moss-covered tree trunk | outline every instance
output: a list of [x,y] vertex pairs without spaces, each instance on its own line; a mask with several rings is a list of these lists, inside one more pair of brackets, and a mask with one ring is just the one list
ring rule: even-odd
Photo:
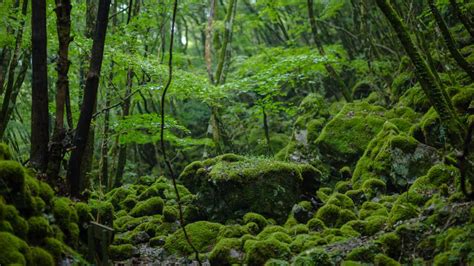
[[455,143],[458,147],[463,141],[464,132],[465,130],[458,117],[452,105],[451,100],[448,96],[442,84],[438,83],[434,75],[418,51],[409,35],[408,30],[397,13],[395,11],[388,0],[376,0],[378,6],[387,18],[395,31],[401,43],[412,62],[415,68],[415,74],[423,90],[430,102],[437,112],[442,122],[452,133],[451,137]]
[[454,13],[465,27],[469,33],[472,38],[474,39],[474,27],[473,23],[461,10],[461,9],[456,1],[457,0],[449,0],[450,3],[453,9],[453,11]]
[[456,43],[449,30],[447,26],[438,9],[437,9],[433,0],[428,0],[428,4],[433,15],[437,25],[442,35],[446,45],[452,56],[455,60],[458,65],[466,72],[472,81],[474,81],[474,69],[464,58],[460,53],[456,47]]

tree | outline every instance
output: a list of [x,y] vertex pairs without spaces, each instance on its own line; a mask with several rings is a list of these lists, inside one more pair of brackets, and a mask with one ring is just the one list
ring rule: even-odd
[[442,17],[433,0],[428,0],[428,4],[431,11],[433,15],[437,25],[444,39],[446,45],[452,56],[455,60],[458,65],[466,72],[472,81],[474,81],[474,69],[464,58],[460,53],[457,48],[456,42],[449,31],[448,27],[447,27],[446,23]]
[[75,147],[71,154],[67,176],[70,192],[72,196],[79,197],[81,192],[80,187],[81,182],[80,178],[81,170],[81,165],[88,138],[89,131],[95,104],[96,104],[99,81],[104,52],[105,40],[111,0],[100,0],[98,10],[97,20],[93,43],[89,68],[87,76],[83,102],[81,108],[81,112],[77,125],[73,143]]
[[421,56],[410,37],[407,28],[388,0],[376,0],[378,6],[387,18],[390,23],[397,34],[398,38],[413,64],[415,69],[416,76],[424,92],[428,98],[431,104],[437,112],[443,124],[449,129],[453,131],[453,135],[452,137],[455,145],[459,145],[463,142],[463,138],[465,130],[458,117],[454,109],[450,99],[445,90],[442,84],[438,83],[433,73]]
[[30,162],[33,167],[41,172],[45,172],[48,162],[49,123],[48,94],[47,56],[47,39],[46,16],[46,0],[32,0],[32,17],[31,21],[32,25],[32,97],[31,120],[31,141]]
[[70,0],[56,0],[56,6],[55,10],[57,18],[57,25],[58,41],[59,45],[57,67],[58,77],[56,83],[56,116],[53,133],[50,147],[48,169],[47,174],[48,178],[53,185],[56,181],[60,170],[61,163],[64,155],[64,147],[63,142],[66,133],[64,127],[64,119],[67,96],[69,93],[69,80],[68,76],[69,66],[69,44],[71,41],[70,33],[71,27],[71,21],[70,17],[72,8]]

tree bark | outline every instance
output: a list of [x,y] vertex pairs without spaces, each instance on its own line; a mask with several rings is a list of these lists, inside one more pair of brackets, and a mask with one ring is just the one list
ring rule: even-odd
[[205,39],[205,46],[204,51],[206,67],[210,83],[214,85],[214,78],[212,68],[212,40],[213,22],[215,14],[216,5],[216,1],[214,0],[210,0],[210,8],[209,15],[206,28]]
[[224,33],[222,46],[220,52],[219,59],[216,71],[215,79],[214,80],[217,86],[221,84],[223,80],[222,75],[228,47],[231,42],[232,31],[233,25],[234,12],[233,11],[235,7],[236,9],[236,4],[237,0],[231,0],[229,4],[225,20],[225,29]]
[[31,141],[30,162],[33,167],[42,173],[46,170],[48,162],[49,123],[48,96],[47,56],[47,38],[46,15],[46,0],[32,0],[32,16],[31,20],[32,24],[32,92],[31,127]]
[[431,104],[437,112],[443,125],[452,130],[452,139],[457,147],[462,143],[465,130],[452,106],[451,100],[448,96],[443,86],[437,82],[434,75],[426,63],[422,58],[409,35],[407,28],[389,2],[389,0],[376,0],[378,6],[387,18],[395,31],[401,43],[412,62],[415,68],[415,74],[422,88],[429,100]]
[[462,12],[456,0],[449,0],[450,3],[453,9],[454,13],[458,18],[464,26],[469,33],[472,39],[473,38],[474,40],[474,26],[470,19]]
[[87,144],[90,126],[93,113],[97,98],[97,94],[99,83],[100,74],[103,58],[104,49],[110,4],[111,0],[100,0],[99,3],[96,27],[91,55],[90,64],[87,77],[84,95],[84,99],[81,107],[81,111],[73,142],[75,146],[75,148],[72,152],[69,162],[69,167],[67,177],[71,195],[75,197],[79,197],[81,192],[80,186],[81,182],[80,178],[81,174],[81,166],[85,149]]
[[457,45],[448,28],[438,9],[437,9],[433,0],[428,0],[428,4],[431,11],[433,15],[437,25],[442,35],[446,45],[452,56],[456,62],[468,75],[473,82],[474,80],[474,69],[464,58],[457,49]]
[[[23,18],[20,22],[20,25],[17,31],[15,44],[15,48],[13,54],[7,74],[7,82],[5,91],[5,95],[3,97],[3,101],[0,112],[0,140],[2,139],[7,126],[10,119],[11,111],[16,103],[16,96],[18,93],[15,89],[19,90],[21,86],[21,83],[18,87],[14,86],[15,75],[15,71],[18,64],[22,43],[25,21],[24,17],[26,16],[27,8],[28,4],[28,0],[24,0],[22,4],[22,8],[21,12],[23,16]],[[3,90],[3,80],[0,85]],[[6,52],[6,48],[4,48],[4,52]]]
[[64,150],[63,141],[66,136],[64,126],[64,113],[66,101],[66,95],[69,90],[69,84],[68,73],[70,61],[68,57],[69,53],[69,44],[71,40],[70,33],[71,20],[70,18],[72,6],[70,0],[56,0],[56,6],[55,10],[57,18],[57,23],[58,41],[59,45],[57,67],[58,76],[56,84],[56,116],[54,128],[50,146],[49,158],[47,175],[48,177],[49,183],[54,185],[57,182],[62,160],[64,155]]
[[[321,56],[325,56],[326,54],[323,46],[318,37],[317,27],[316,20],[314,15],[313,6],[313,0],[307,0],[308,13],[312,34],[314,43],[317,47],[318,51]],[[344,97],[347,102],[352,102],[352,98],[351,93],[349,89],[345,84],[337,72],[334,68],[330,63],[325,63],[324,65],[327,71],[331,77],[335,80],[341,91]],[[338,92],[334,92],[336,99],[338,98]]]

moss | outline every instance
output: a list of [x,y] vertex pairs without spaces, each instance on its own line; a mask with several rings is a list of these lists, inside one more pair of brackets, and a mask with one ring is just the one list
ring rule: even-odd
[[152,247],[160,247],[164,245],[166,240],[166,237],[161,235],[153,237],[149,240],[149,245]]
[[121,245],[110,245],[108,251],[109,249],[109,254],[111,259],[117,261],[125,260],[132,257],[136,252],[136,248],[133,245],[129,244],[123,244]]
[[134,208],[137,204],[138,203],[137,199],[135,195],[129,195],[122,201],[121,201],[119,205],[121,209],[128,211],[129,211]]
[[372,215],[380,215],[387,216],[388,214],[386,207],[379,203],[370,201],[368,201],[363,203],[359,212],[359,217],[360,219],[364,219]]
[[387,221],[387,217],[386,216],[374,215],[375,216],[371,216],[366,219],[367,222],[365,228],[365,234],[370,236],[380,231],[384,228]]
[[321,220],[326,226],[331,227],[339,227],[351,220],[356,220],[357,218],[353,212],[349,210],[340,208],[341,207],[331,204],[326,204],[318,210],[315,217]]
[[305,224],[308,226],[309,231],[319,232],[324,231],[322,230],[326,229],[326,225],[324,225],[324,222],[317,218],[312,218],[312,219],[308,221],[309,222]]
[[289,235],[294,236],[298,235],[299,234],[304,234],[309,233],[309,231],[308,226],[307,226],[304,224],[297,224],[288,229],[288,231]]
[[366,196],[363,190],[362,189],[358,189],[356,190],[350,190],[345,193],[345,195],[352,199],[354,203],[360,204],[366,200]]
[[374,264],[377,266],[398,266],[402,265],[395,260],[383,254],[380,253],[376,255],[374,259]]
[[54,266],[55,264],[54,260],[50,253],[49,253],[45,250],[39,247],[33,247],[32,249],[31,247],[32,265],[45,266]]
[[[419,177],[425,174],[432,165],[440,160],[438,152],[433,148],[418,142],[417,140],[403,133],[392,123],[386,122],[382,129],[370,143],[365,151],[363,156],[357,163],[352,180],[355,189],[364,188],[363,184],[366,182],[365,190],[371,197],[375,196],[377,192],[394,191],[400,192],[406,190],[407,186],[415,181]],[[376,179],[383,181],[385,185],[381,183],[376,183]]]
[[31,262],[31,252],[26,242],[22,240],[14,235],[10,233],[4,232],[0,232],[0,265],[9,265],[14,264],[23,265],[27,265],[27,262]]
[[362,188],[368,199],[369,198],[370,199],[378,195],[384,194],[386,191],[386,185],[384,181],[378,179],[372,178],[365,180],[363,184],[362,183]]
[[44,241],[43,248],[51,254],[56,260],[57,261],[61,258],[64,251],[64,244],[60,241],[56,239],[51,237],[48,237],[44,239]]
[[5,143],[0,143],[0,161],[5,160],[10,160],[12,159],[12,155],[10,150],[8,146],[9,145],[3,144]]
[[0,220],[0,232],[6,232],[13,233],[14,231],[14,230],[12,226],[9,221]]
[[[389,214],[388,221],[390,225],[394,225],[396,222],[413,218],[417,217],[419,213],[418,212],[417,208],[412,204],[407,202],[403,202],[403,200],[397,200],[397,201],[393,206]],[[401,195],[400,198],[404,198],[404,195]]]
[[278,259],[271,259],[267,261],[264,265],[265,266],[286,266],[290,265],[287,261]]
[[474,100],[474,87],[471,85],[470,87],[466,87],[461,90],[456,95],[452,97],[453,106],[456,108],[459,113],[464,114],[462,113],[467,113],[470,105],[472,101],[473,98]]
[[91,213],[94,218],[94,220],[110,227],[113,227],[114,211],[113,205],[109,202],[105,201],[91,200],[89,200],[89,206],[91,210]]
[[333,193],[327,201],[326,204],[332,204],[344,209],[353,209],[354,207],[354,203],[351,198],[344,194],[339,193],[335,192],[337,193]]
[[312,216],[313,215],[311,202],[307,201],[302,201],[294,205],[291,211],[292,216],[295,218],[297,222],[302,223],[306,223]]
[[459,265],[460,261],[459,254],[455,251],[445,251],[447,252],[443,252],[435,256],[434,260],[433,265],[438,266],[452,266]]
[[163,209],[163,215],[164,221],[169,222],[174,222],[178,219],[179,213],[177,207],[173,206],[165,206]]
[[134,217],[148,216],[156,214],[161,214],[163,211],[164,201],[159,197],[154,197],[147,200],[140,202],[131,210],[130,215]]
[[342,260],[341,266],[364,266],[367,265],[360,262],[348,260],[344,260],[343,262]]
[[264,265],[266,261],[272,258],[277,259],[284,259],[286,260],[290,258],[291,252],[288,245],[282,243],[274,239],[269,239],[261,241],[254,241],[245,247],[245,263],[249,265]]
[[350,224],[347,223],[342,226],[341,226],[340,230],[343,234],[343,236],[352,237],[358,237],[360,236],[360,232],[354,229]]
[[[341,193],[345,193],[350,190],[351,190],[352,186],[351,182],[349,181],[339,181],[337,184],[336,182],[335,191]],[[352,175],[342,174],[346,172],[347,171],[345,171],[341,173],[343,179],[347,179]],[[346,167],[345,167],[340,170],[345,169],[346,169]]]
[[[221,224],[204,221],[201,221],[186,225],[186,231],[194,246],[199,252],[209,252],[211,247],[216,243],[217,236],[222,226]],[[167,237],[166,242],[164,246],[165,250],[171,253],[188,254],[192,254],[193,251],[187,242],[182,229],[180,229],[171,235]]]
[[113,206],[118,209],[120,207],[119,204],[129,195],[134,192],[133,190],[129,189],[126,188],[122,186],[122,187],[115,188],[108,192],[105,196],[110,203],[112,203]]
[[329,255],[324,249],[320,248],[315,248],[308,250],[301,253],[296,257],[294,259],[294,265],[312,265],[331,266],[336,264],[331,260],[331,259]]
[[251,222],[256,223],[258,226],[258,230],[260,231],[264,229],[268,224],[268,222],[263,215],[256,213],[248,212],[250,213],[245,214],[243,218],[243,223],[246,224],[250,223]]
[[287,233],[287,231],[284,227],[276,225],[270,225],[266,227],[257,235],[257,238],[262,240],[267,238],[272,234],[276,232],[280,232]]
[[375,254],[377,254],[378,250],[375,246],[371,245],[367,245],[369,246],[365,246],[357,247],[351,250],[347,255],[345,259],[349,260],[365,262],[370,262],[374,261]]
[[245,226],[237,225],[227,225],[223,227],[222,227],[219,232],[218,235],[218,239],[227,238],[237,238],[249,233],[249,231]]
[[316,193],[317,197],[323,202],[326,202],[329,198],[332,192],[332,188],[328,187],[322,187],[318,189]]
[[330,165],[334,168],[332,172],[335,176],[338,170],[345,166],[354,166],[354,162],[362,155],[370,140],[381,128],[385,120],[383,116],[385,109],[381,107],[371,105],[364,102],[347,103],[338,114],[330,121],[326,125],[321,132],[315,143],[320,154],[322,161]]
[[209,262],[213,265],[231,265],[238,264],[242,263],[243,255],[240,248],[241,246],[241,240],[237,238],[223,238],[216,244],[212,250],[209,255]]
[[265,239],[274,239],[279,241],[283,243],[290,244],[292,241],[292,239],[287,233],[283,232],[276,232],[271,234]]
[[13,228],[15,235],[21,238],[26,239],[28,230],[28,224],[26,220],[21,216],[20,215],[17,209],[12,205],[5,205],[5,220],[9,222],[13,227]]
[[0,195],[10,196],[11,197],[13,193],[16,193],[24,191],[25,181],[25,176],[24,171],[22,165],[17,162],[13,161],[0,161],[0,182],[2,186],[0,189]]
[[68,198],[64,197],[58,197],[53,200],[53,208],[52,210],[56,223],[63,229],[67,228],[71,222],[76,222],[77,224],[78,218],[73,202]]
[[[319,184],[321,173],[315,168],[309,165],[276,161],[272,159],[251,157],[238,157],[238,161],[227,161],[222,155],[202,162],[203,168],[199,168],[193,172],[185,171],[180,175],[180,179],[196,196],[196,205],[206,212],[208,219],[221,222],[231,219],[237,219],[248,212],[255,212],[274,219],[279,223],[283,223],[294,204],[298,202],[301,194],[312,194]],[[196,167],[192,164],[190,168]]]
[[47,219],[43,217],[39,216],[33,216],[35,217],[30,217],[28,220],[28,239],[35,241],[42,239],[46,237],[52,236],[52,230]]
[[54,196],[54,192],[52,188],[47,183],[39,181],[39,195],[47,204],[51,203],[52,200]]
[[424,113],[425,112],[429,109],[431,105],[428,100],[420,86],[417,84],[409,89],[401,96],[399,101],[398,106],[404,106],[409,107],[418,112]]

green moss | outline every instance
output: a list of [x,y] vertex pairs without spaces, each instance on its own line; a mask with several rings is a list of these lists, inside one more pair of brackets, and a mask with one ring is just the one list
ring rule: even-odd
[[23,265],[27,265],[27,262],[31,262],[31,252],[26,242],[22,240],[14,235],[6,232],[0,232],[0,265],[10,265],[14,264]]
[[91,212],[91,213],[94,218],[94,220],[98,222],[106,225],[112,227],[113,225],[114,214],[114,210],[113,205],[109,202],[105,201],[93,200],[89,200],[89,205]]
[[21,238],[26,239],[28,230],[28,224],[26,220],[21,216],[20,215],[17,209],[12,205],[5,205],[5,220],[9,222],[13,227],[13,228],[15,235]]
[[25,176],[24,171],[22,165],[17,162],[13,161],[0,161],[0,183],[3,185],[0,189],[0,195],[11,196],[15,193],[24,191],[25,181]]
[[[185,226],[188,235],[196,249],[200,252],[209,252],[211,247],[215,244],[219,231],[222,227],[221,224],[204,221],[199,221]],[[164,246],[165,250],[171,253],[186,254],[192,254],[193,251],[187,242],[183,232],[181,229],[171,235],[167,237],[166,242]]]
[[354,203],[360,204],[366,200],[366,196],[363,190],[362,189],[358,189],[356,190],[350,190],[345,193],[345,195],[352,199]]
[[45,250],[39,247],[33,247],[31,249],[32,265],[45,266],[54,266],[55,264],[54,260],[50,253],[49,253]]
[[387,217],[386,216],[374,215],[375,216],[371,216],[366,219],[365,234],[370,236],[382,230],[385,226],[387,221]]
[[[237,219],[248,212],[255,212],[274,219],[279,223],[283,223],[294,204],[300,200],[301,194],[312,194],[318,185],[321,174],[317,169],[309,165],[284,162],[258,157],[237,157],[239,161],[227,161],[222,155],[218,157],[201,162],[203,168],[199,168],[193,172],[188,170],[181,174],[180,179],[196,196],[196,205],[206,212],[208,219],[223,222],[230,219]],[[192,164],[188,168],[194,168],[196,164]]]
[[279,241],[283,243],[290,244],[292,241],[292,239],[287,233],[283,232],[276,232],[271,234],[265,239],[274,239]]
[[363,203],[359,212],[359,218],[361,219],[365,219],[368,217],[372,215],[377,215],[388,216],[388,212],[386,207],[379,203],[370,201],[369,201]]
[[356,230],[351,226],[353,225],[347,224],[354,221],[351,221],[341,226],[340,230],[343,234],[343,236],[352,237],[358,237],[360,236],[360,232]]
[[51,237],[48,237],[44,239],[44,243],[43,248],[51,254],[56,260],[57,261],[61,258],[64,251],[64,244],[60,241],[56,239]]
[[169,222],[173,222],[177,220],[178,219],[179,213],[177,207],[173,206],[165,206],[163,209],[163,215],[164,221]]
[[267,261],[264,265],[265,266],[286,266],[290,265],[287,261],[279,259],[271,259]]
[[149,199],[142,202],[140,202],[131,210],[130,215],[134,217],[148,216],[156,214],[160,214],[163,212],[163,208],[164,202],[160,197],[154,197]]
[[209,255],[209,262],[213,265],[229,265],[240,264],[243,259],[243,255],[241,252],[241,240],[237,238],[223,238],[216,244],[212,250]]
[[374,259],[374,264],[378,266],[398,266],[402,265],[395,260],[383,254],[380,253],[376,255]]
[[35,241],[42,239],[46,237],[52,236],[52,230],[47,219],[43,217],[39,216],[33,216],[35,217],[30,217],[28,220],[28,239]]
[[[396,222],[406,220],[412,218],[414,218],[418,216],[418,211],[416,207],[412,204],[407,202],[405,202],[402,200],[397,200],[393,206],[389,214],[388,221],[390,225],[394,225]],[[402,195],[398,198],[402,198],[406,196]]]
[[134,208],[137,204],[138,203],[137,199],[135,195],[129,195],[122,201],[121,201],[119,205],[121,209],[128,211],[129,211]]
[[305,234],[309,232],[308,226],[307,226],[304,224],[297,224],[288,229],[288,231],[289,235],[294,236],[298,235],[299,234]]
[[313,215],[311,202],[307,201],[302,201],[294,205],[291,211],[291,215],[295,218],[297,222],[302,223],[306,223],[312,216]]
[[386,191],[386,186],[385,182],[379,179],[374,178],[370,178],[366,180],[365,180],[363,184],[362,183],[362,188],[368,199],[369,198],[370,199],[378,195],[384,194]]
[[332,204],[344,209],[353,209],[354,207],[354,203],[351,198],[344,194],[339,193],[335,192],[337,193],[333,193],[326,202],[326,204]]
[[326,125],[321,132],[315,143],[320,154],[322,161],[334,167],[332,172],[336,175],[337,171],[344,166],[354,166],[354,162],[362,155],[370,140],[381,128],[385,120],[383,116],[385,109],[381,107],[371,105],[364,102],[347,103],[338,114],[330,121]]
[[73,222],[77,223],[78,221],[78,217],[73,203],[69,198],[63,197],[58,197],[53,200],[53,207],[52,211],[55,219],[55,222],[63,229],[67,228],[71,222]]
[[130,244],[124,244],[120,245],[110,245],[109,248],[109,254],[111,259],[116,261],[125,260],[132,257],[136,252],[136,248],[132,245]]
[[0,161],[5,160],[10,160],[12,159],[12,155],[10,150],[8,146],[9,145],[3,144],[5,143],[0,143]]
[[41,198],[45,201],[45,203],[49,204],[52,200],[54,196],[54,192],[52,188],[47,183],[39,181],[39,194]]
[[308,250],[301,253],[296,257],[294,259],[294,265],[311,265],[332,266],[336,264],[331,260],[331,259],[329,255],[324,249],[320,248],[315,248]]
[[286,260],[290,258],[291,252],[288,245],[282,243],[274,239],[268,239],[261,241],[254,241],[247,245],[245,245],[245,263],[249,265],[264,265],[266,261],[272,258],[277,259],[284,259]]
[[315,217],[321,220],[326,226],[331,227],[339,227],[351,220],[356,220],[357,218],[353,212],[349,210],[340,208],[340,207],[333,204],[327,204],[322,207],[318,209]]
[[316,193],[317,197],[323,202],[326,202],[329,198],[332,192],[332,188],[328,187],[322,187],[318,189]]
[[319,232],[324,231],[322,230],[326,229],[326,226],[323,221],[322,221],[318,218],[312,218],[312,219],[308,221],[309,222],[305,224],[308,226],[309,231]]
[[223,227],[222,227],[219,232],[218,235],[218,239],[227,238],[238,238],[250,232],[249,231],[247,228],[247,227],[239,225],[227,225]]
[[459,254],[455,251],[445,251],[447,252],[443,252],[435,256],[434,260],[433,265],[438,266],[453,266],[460,265],[460,259]]
[[243,218],[243,223],[246,224],[252,222],[258,225],[258,230],[260,231],[268,225],[268,222],[263,215],[256,213],[248,212],[250,213],[245,214]]
[[108,192],[105,196],[108,201],[116,208],[118,209],[119,207],[120,202],[121,202],[129,195],[134,192],[130,189],[128,189],[124,187],[117,187],[119,188],[115,188]]
[[357,247],[351,250],[347,255],[345,259],[349,260],[365,262],[370,262],[374,261],[375,254],[377,254],[378,250],[375,246],[371,245],[367,245],[369,246],[365,246]]
[[13,233],[14,231],[14,230],[12,226],[9,221],[0,220],[0,232],[6,232]]
[[266,227],[257,235],[257,238],[261,240],[266,239],[272,234],[276,232],[280,232],[287,233],[287,231],[284,227],[276,225],[270,225]]
[[422,112],[423,113],[427,111],[430,107],[431,105],[428,100],[420,86],[417,84],[409,89],[401,96],[399,101],[398,106],[404,106],[409,107],[418,112]]
[[[335,191],[341,193],[346,193],[347,191],[351,190],[352,186],[351,182],[349,181],[340,181],[336,184],[335,188]],[[350,178],[351,175],[343,174],[347,172],[348,171],[344,171],[340,174],[344,176],[344,177],[341,178],[345,179]],[[345,167],[340,170],[341,173],[342,169],[346,169],[349,167]],[[350,172],[350,169],[349,170]]]

